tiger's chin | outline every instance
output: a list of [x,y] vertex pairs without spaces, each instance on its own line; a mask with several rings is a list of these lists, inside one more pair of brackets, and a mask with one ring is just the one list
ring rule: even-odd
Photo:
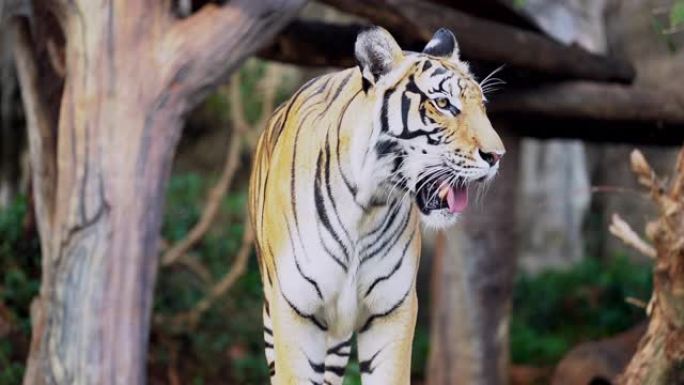
[[441,209],[439,210],[434,210],[426,214],[421,211],[421,221],[426,228],[434,230],[439,230],[447,228],[456,224],[458,221],[461,215],[460,213],[452,213],[447,209]]

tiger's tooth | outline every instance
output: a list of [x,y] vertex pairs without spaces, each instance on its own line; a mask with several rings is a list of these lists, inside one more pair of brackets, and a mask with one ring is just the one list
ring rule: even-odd
[[447,195],[449,190],[449,188],[448,186],[444,186],[439,189],[438,194],[439,198],[443,200]]

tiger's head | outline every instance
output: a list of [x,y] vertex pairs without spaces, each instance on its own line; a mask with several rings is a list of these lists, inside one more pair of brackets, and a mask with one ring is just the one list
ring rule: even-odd
[[453,224],[468,204],[468,189],[470,184],[491,180],[498,171],[500,159],[505,153],[504,145],[488,119],[485,107],[486,98],[480,85],[473,77],[466,64],[459,59],[458,44],[452,32],[443,28],[437,31],[421,53],[403,51],[387,30],[377,27],[361,33],[356,40],[355,54],[363,79],[363,87],[367,95],[374,100],[374,131],[378,133],[373,142],[379,163],[386,177],[383,184],[386,194],[401,193],[413,197],[422,215],[423,222],[430,227],[442,228]]

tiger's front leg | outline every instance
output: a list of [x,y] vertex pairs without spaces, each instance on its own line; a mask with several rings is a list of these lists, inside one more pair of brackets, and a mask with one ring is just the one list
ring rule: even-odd
[[269,362],[272,385],[306,385],[323,384],[326,353],[326,325],[319,320],[313,315],[306,313],[288,300],[279,290],[276,284],[267,295],[270,307],[268,317],[264,317],[264,328],[266,335],[270,331],[272,335],[272,357],[269,357],[269,350],[268,337],[266,348],[267,359],[272,358],[274,362]]
[[369,319],[358,332],[358,355],[362,381],[364,385],[410,385],[412,344],[417,314],[417,298],[414,285],[403,301],[396,307]]

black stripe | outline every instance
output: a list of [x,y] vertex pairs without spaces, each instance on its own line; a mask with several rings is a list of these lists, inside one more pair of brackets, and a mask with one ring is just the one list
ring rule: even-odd
[[315,318],[315,316],[311,314],[307,314],[303,312],[299,309],[292,303],[290,301],[284,294],[281,289],[281,294],[287,303],[296,314],[302,318],[306,319],[310,321],[322,331],[328,331],[328,326],[322,322]]
[[[402,218],[402,221],[400,225],[396,227],[394,231],[390,233],[383,233],[376,241],[366,245],[361,253],[362,256],[361,263],[365,262],[384,250],[387,245],[391,249],[399,238],[407,228],[411,219],[410,210],[406,210],[406,212]],[[371,251],[367,250],[376,245],[379,245]],[[378,244],[383,237],[385,237],[384,241]]]
[[263,328],[264,333],[268,334],[269,335],[273,336],[273,333],[271,329],[265,326]]
[[326,134],[325,155],[325,164],[323,178],[324,183],[326,187],[328,198],[332,204],[334,214],[340,226],[346,237],[346,239],[351,245],[351,238],[347,230],[341,220],[339,216],[339,212],[337,208],[336,202],[331,190],[330,175],[330,148],[328,138],[328,134]]
[[408,121],[408,116],[410,105],[410,100],[407,96],[407,91],[406,91],[402,93],[401,98],[401,106],[402,128],[402,132],[409,132]]
[[[385,214],[383,222],[377,227],[373,230],[363,236],[361,242],[365,242],[366,239],[374,235],[378,232],[382,230],[384,232],[385,229],[390,227],[392,222],[396,216],[396,215],[400,210],[396,207],[400,200],[394,199],[391,203],[387,211],[389,211],[390,215]],[[387,223],[390,222],[390,224]],[[370,242],[373,243],[375,242]]]
[[341,126],[343,119],[346,114],[348,108],[356,97],[362,92],[358,90],[347,103],[343,108],[338,118],[337,124],[336,135],[336,146],[335,151],[336,159],[336,163],[345,185],[352,195],[352,196],[356,197],[358,189],[356,186],[352,185],[343,170],[340,161],[340,134]]
[[379,277],[371,284],[365,295],[366,298],[370,294],[377,284],[390,278],[398,271],[401,266],[406,255],[407,250],[413,241],[415,237],[416,232],[414,232],[411,237],[405,245],[402,254],[397,263],[393,268],[389,274]]
[[351,342],[352,338],[351,337],[347,340],[342,342],[335,345],[327,350],[326,354],[338,354],[339,351],[346,347],[351,347]]
[[308,358],[308,362],[313,371],[320,374],[324,373],[325,369],[325,367],[324,363],[316,363],[309,359]]
[[272,349],[274,348],[273,344],[265,341],[264,344],[265,348],[268,349],[268,348]]
[[385,133],[389,132],[389,124],[388,109],[389,99],[391,95],[395,90],[395,88],[391,88],[387,89],[383,95],[383,103],[381,109],[381,132],[385,132]]
[[322,193],[320,177],[321,173],[320,170],[322,153],[319,153],[316,170],[316,175],[314,183],[314,201],[317,213],[320,220],[324,227],[339,246],[344,254],[345,260],[349,260],[349,251],[333,228],[324,205],[324,200]]
[[328,372],[332,373],[339,377],[340,377],[344,376],[345,372],[345,367],[341,366],[330,366],[326,365],[325,367],[325,371]]
[[374,359],[378,356],[382,349],[379,349],[370,359],[362,361],[359,362],[359,369],[362,374],[372,374],[375,369],[372,365]]
[[374,320],[388,316],[401,306],[411,291],[411,287],[399,301],[388,310],[384,312],[371,315],[367,320],[359,331],[359,333],[363,333],[369,330]]
[[322,238],[322,235],[320,230],[320,226],[321,225],[317,226],[319,238],[321,239],[321,243],[327,255],[333,259],[346,273],[348,270],[348,268],[340,258],[335,255],[328,247],[325,242]]
[[286,217],[284,220],[287,228],[288,233],[290,237],[290,244],[292,249],[293,257],[297,270],[302,277],[310,284],[312,285],[320,299],[323,299],[322,293],[317,282],[313,279],[305,274],[300,266],[294,246],[294,243],[292,237],[291,228]]
[[349,71],[348,75],[342,79],[342,80],[335,91],[332,97],[333,98],[326,98],[327,104],[324,110],[319,113],[318,118],[321,118],[323,114],[324,114],[328,111],[330,107],[336,100],[339,96],[339,95],[348,82],[352,76],[353,75],[353,71]]

